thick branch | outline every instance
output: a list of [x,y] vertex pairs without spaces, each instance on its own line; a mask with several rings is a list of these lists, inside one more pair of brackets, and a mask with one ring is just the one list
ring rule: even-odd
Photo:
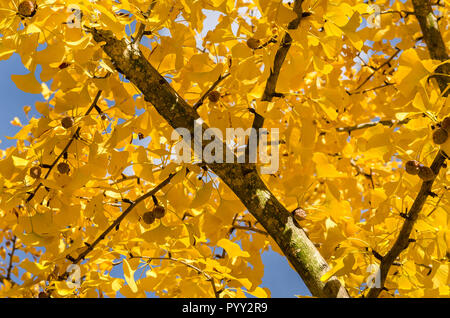
[[[271,68],[269,77],[266,83],[266,86],[262,97],[262,101],[272,101],[272,98],[278,96],[282,96],[282,94],[276,92],[276,87],[280,71],[292,43],[292,39],[289,33],[286,32],[281,42],[277,52],[275,56],[274,63],[273,67]],[[293,30],[297,29],[300,23],[302,16],[302,6],[303,0],[295,0],[293,10],[298,16],[288,24],[288,30]]]
[[[431,191],[434,181],[445,161],[446,157],[440,150],[434,159],[431,168],[436,176],[432,180],[423,182],[420,190],[406,218],[399,235],[393,246],[383,258],[380,265],[380,280],[381,284],[380,288],[372,287],[368,292],[367,297],[377,297],[384,287],[388,272],[394,261],[398,257],[402,251],[408,247],[409,242],[409,238],[419,214],[423,207],[428,196],[432,193]],[[441,61],[446,61],[448,58],[445,45],[438,27],[436,19],[433,14],[430,2],[427,0],[413,0],[414,10],[422,31],[424,39],[431,57]],[[446,97],[449,93],[446,90],[450,73],[450,64],[447,63],[438,68],[439,72],[446,74],[447,76],[436,77],[441,91]]]
[[[349,297],[347,292],[336,277],[332,277],[326,284],[319,279],[330,269],[328,265],[302,229],[295,226],[292,216],[268,189],[260,177],[254,165],[248,164],[222,163],[208,163],[208,167],[227,184],[280,247],[292,265],[300,275],[313,295],[319,297]],[[144,58],[139,50],[135,50],[127,39],[117,40],[111,31],[89,29],[97,43],[104,42],[103,47],[104,52],[109,56],[116,68],[142,92],[145,100],[151,103],[162,117],[174,128],[186,128],[194,137],[194,127],[199,115],[169,84],[148,61]],[[201,124],[203,131],[208,128],[205,124]],[[207,141],[203,141],[203,146],[207,145]],[[225,150],[227,145],[223,145]]]
[[[367,297],[371,298],[379,295],[383,288],[390,268],[401,252],[407,248],[409,244],[409,238],[415,223],[431,191],[432,186],[435,179],[429,181],[423,182],[420,190],[407,216],[406,217],[399,235],[394,244],[386,255],[382,259],[379,272],[380,276],[380,284],[379,288],[373,287],[368,291]],[[440,151],[432,163],[431,168],[436,176],[437,176],[446,158]]]
[[[412,2],[414,7],[415,15],[420,25],[424,40],[428,48],[431,59],[439,60],[443,62],[449,59],[446,49],[446,47],[439,29],[436,17],[434,16],[430,1],[426,0],[413,0]],[[441,92],[445,92],[444,95],[447,96],[449,91],[445,91],[450,81],[450,63],[446,63],[436,69],[435,73],[445,74],[443,76],[437,75],[435,77],[438,83]]]

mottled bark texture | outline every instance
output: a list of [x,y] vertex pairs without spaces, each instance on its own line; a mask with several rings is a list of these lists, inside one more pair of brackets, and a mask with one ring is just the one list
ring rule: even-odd
[[[449,59],[446,49],[446,47],[439,29],[437,19],[434,14],[429,0],[414,0],[412,1],[414,8],[414,13],[420,25],[424,41],[426,44],[431,58],[443,62]],[[450,63],[446,63],[438,67],[435,72],[435,73],[443,75],[436,75],[435,77],[439,85],[441,92],[444,92],[447,86],[450,82]],[[447,90],[444,94],[448,96],[449,91]]]
[[[292,216],[268,189],[258,174],[254,164],[246,164],[214,163],[207,166],[225,182],[243,203],[251,214],[255,217],[276,242],[292,265],[300,275],[314,297],[349,297],[347,292],[338,279],[333,277],[325,283],[320,280],[321,276],[328,271],[329,267],[314,245],[308,238],[303,230],[295,225]],[[200,118],[198,114],[169,84],[129,41],[116,39],[113,33],[109,31],[90,29],[95,42],[104,42],[103,49],[117,69],[129,80],[140,89],[146,101],[150,102],[160,114],[174,129],[183,127],[188,129],[193,135],[194,129],[194,121]],[[203,123],[203,130],[208,129]]]
[[[384,287],[390,268],[399,255],[408,247],[411,233],[421,211],[427,199],[431,192],[434,181],[444,163],[446,158],[443,153],[439,151],[433,161],[431,167],[436,177],[429,181],[424,181],[408,213],[400,231],[399,235],[388,253],[382,258],[379,271],[380,275],[380,286],[373,286],[366,295],[370,298],[378,297]],[[413,0],[414,11],[420,25],[424,40],[426,44],[431,58],[445,62],[448,58],[445,45],[438,27],[437,20],[432,11],[432,8],[429,0]],[[449,84],[450,64],[442,64],[435,72],[445,74],[444,76],[435,76],[441,92],[446,96],[448,95],[448,90],[446,91],[447,84]]]
[[[288,32],[286,32],[276,53],[273,66],[270,70],[270,74],[268,79],[266,83],[265,89],[262,97],[262,101],[272,101],[273,97],[279,97],[283,96],[283,94],[276,92],[276,87],[281,68],[284,62],[292,43],[292,38]],[[288,24],[288,30],[293,30],[297,29],[300,23],[303,14],[302,8],[303,0],[296,0],[294,3],[293,10],[297,17]]]

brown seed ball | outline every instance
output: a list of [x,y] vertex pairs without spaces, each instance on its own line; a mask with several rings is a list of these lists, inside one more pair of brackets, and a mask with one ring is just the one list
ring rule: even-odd
[[406,162],[405,167],[406,172],[409,174],[413,175],[417,175],[419,172],[419,168],[420,164],[418,161],[414,160],[409,160],[411,161]]
[[30,176],[35,179],[41,178],[40,177],[42,172],[40,167],[36,166],[30,169]]
[[445,129],[441,128],[437,128],[433,133],[433,142],[438,145],[445,143],[448,138],[448,133]]
[[147,224],[151,224],[155,221],[156,217],[155,219],[155,214],[153,212],[149,211],[147,212],[145,212],[142,217],[143,221]]
[[31,17],[35,14],[37,7],[34,1],[23,1],[19,4],[18,8],[18,12],[21,16],[26,17]]
[[73,126],[74,122],[74,121],[73,117],[66,117],[62,119],[61,122],[62,127],[64,127],[66,129],[71,128]]
[[447,117],[443,119],[441,123],[441,128],[447,131],[448,132],[450,132],[450,117]]
[[208,98],[211,102],[215,103],[218,102],[221,96],[219,92],[217,91],[213,91],[208,94]]
[[62,162],[57,165],[57,170],[62,174],[67,174],[70,170],[70,168],[68,164],[63,162]]
[[298,220],[301,221],[306,219],[307,215],[306,211],[299,207],[300,208],[296,208],[293,212],[294,217]]
[[41,292],[38,294],[38,298],[49,298],[49,295],[45,292]]
[[419,168],[419,171],[418,176],[424,181],[429,181],[434,179],[435,175],[431,168],[426,166],[421,165]]
[[156,218],[160,219],[160,218],[164,217],[165,213],[165,208],[161,206],[157,205],[153,208],[153,212]]
[[258,48],[260,44],[260,40],[258,39],[253,38],[249,38],[246,43],[249,48],[254,49]]
[[62,62],[58,67],[60,70],[64,69],[70,66],[70,64],[66,62]]

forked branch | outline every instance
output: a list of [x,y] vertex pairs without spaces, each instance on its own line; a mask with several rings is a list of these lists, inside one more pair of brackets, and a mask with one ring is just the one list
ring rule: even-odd
[[[123,220],[137,205],[155,194],[168,184],[169,184],[171,180],[176,174],[177,173],[171,174],[164,180],[150,191],[141,196],[130,204],[125,211],[123,211],[121,215],[101,234],[98,237],[94,242],[90,244],[86,244],[86,249],[75,258],[69,256],[69,255],[65,257],[70,260],[73,264],[77,264],[81,261],[104,239],[114,229],[118,227]],[[66,272],[57,278],[60,280],[68,279],[67,278],[70,273]]]
[[[433,170],[435,177],[429,181],[423,181],[419,192],[414,201],[409,213],[407,214],[399,235],[391,248],[386,255],[382,258],[379,271],[380,279],[380,286],[374,286],[368,290],[367,297],[373,298],[378,296],[384,288],[389,270],[393,263],[403,250],[407,248],[410,242],[410,236],[416,221],[429,195],[432,194],[432,186],[438,174],[446,159],[445,154],[440,150],[434,159],[430,168]],[[448,57],[443,39],[432,11],[430,0],[412,0],[416,16],[419,22],[430,56],[434,59],[446,61]],[[442,76],[437,78],[441,93],[448,95],[447,84],[450,73],[449,64],[444,64],[439,68],[440,72],[444,72],[447,76]]]

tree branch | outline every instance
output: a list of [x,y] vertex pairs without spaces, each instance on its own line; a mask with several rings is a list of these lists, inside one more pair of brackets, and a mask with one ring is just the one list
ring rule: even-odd
[[[446,159],[445,153],[439,151],[430,167],[433,171],[435,176],[432,180],[422,182],[421,188],[413,203],[412,207],[406,217],[399,235],[394,244],[388,252],[382,259],[379,270],[381,287],[373,286],[368,292],[367,297],[372,298],[378,297],[384,287],[389,270],[394,261],[409,244],[409,238],[415,223],[424,205],[426,200],[431,193],[432,186],[438,174]],[[448,59],[446,48],[437,24],[436,19],[433,14],[430,2],[427,0],[413,0],[414,11],[419,23],[431,57],[438,60],[445,61]],[[446,97],[448,94],[448,89],[445,94],[449,77],[442,76],[437,78],[440,90]],[[443,64],[438,69],[445,74],[450,75],[450,64]]]
[[[292,39],[289,33],[286,32],[277,51],[275,56],[273,68],[271,68],[270,72],[262,98],[262,101],[272,101],[272,97],[280,97],[284,95],[276,92],[276,87],[280,71],[292,43]],[[288,30],[293,30],[297,29],[300,23],[302,16],[302,6],[303,0],[295,0],[293,10],[297,14],[297,18],[291,21],[288,26]]]
[[351,133],[352,131],[373,127],[380,124],[386,126],[391,127],[395,125],[397,126],[400,125],[406,124],[412,119],[410,118],[406,118],[404,119],[399,121],[395,120],[382,120],[375,122],[364,123],[353,126],[341,127],[336,128],[337,133],[338,132],[346,132]]
[[[329,269],[328,265],[312,242],[308,238],[303,230],[295,226],[292,216],[266,186],[257,171],[255,165],[230,163],[207,163],[208,167],[219,177],[224,181],[275,241],[299,274],[313,295],[317,297],[349,297],[348,293],[337,278],[333,277],[326,283],[320,279]],[[145,100],[153,105],[159,114],[174,128],[186,128],[194,137],[194,128],[199,115],[169,84],[145,58],[139,50],[135,50],[127,39],[118,40],[111,31],[92,29],[88,30],[93,34],[93,38],[97,43],[104,42],[102,48],[109,57],[116,68],[142,92]],[[202,127],[203,133],[208,127],[203,122]],[[203,147],[209,143],[203,140]],[[227,147],[223,143],[223,150]],[[190,146],[194,147],[193,140]],[[234,157],[234,162],[238,161]]]
[[234,229],[250,231],[261,234],[266,235],[268,235],[269,234],[265,231],[259,229],[255,227],[250,226],[234,225],[233,224],[232,229]]
[[[47,179],[51,172],[58,162],[67,151],[72,144],[75,139],[79,136],[79,133],[82,127],[78,127],[75,132],[71,137],[66,145],[62,151],[53,162],[49,167],[47,172],[44,177],[44,179]],[[99,90],[96,95],[93,102],[85,114],[85,116],[89,115],[92,110],[97,107],[97,103],[101,95],[102,91],[103,90]],[[32,193],[27,197],[26,202],[29,203],[43,184],[39,183],[38,185]]]
[[[85,258],[106,236],[110,232],[115,228],[120,225],[122,221],[137,205],[146,199],[152,196],[162,189],[165,186],[170,183],[171,179],[177,174],[175,172],[174,174],[170,174],[167,178],[150,191],[145,194],[141,196],[129,205],[127,209],[99,236],[93,243],[87,245],[86,249],[75,258],[68,255],[66,258],[70,260],[73,264],[77,264]],[[69,273],[65,271],[65,273],[59,276],[57,280],[63,280],[67,279]]]
[[[146,27],[145,23],[140,23],[133,43],[137,47],[142,39],[142,38],[145,33],[145,29]],[[151,12],[155,6],[157,2],[156,0],[153,0],[149,6],[148,10],[144,13],[143,11],[142,13],[145,19],[148,19],[149,15],[150,17]]]
[[11,274],[13,266],[13,260],[14,254],[17,249],[16,243],[17,239],[16,235],[15,237],[14,235],[11,241],[12,243],[11,251],[9,254],[10,258],[8,267],[7,271],[6,280],[11,281]]
[[[409,244],[409,238],[415,223],[430,193],[433,184],[434,180],[423,182],[420,190],[410,210],[405,219],[399,235],[394,244],[386,255],[382,257],[379,274],[380,274],[380,287],[372,287],[366,296],[370,298],[378,297],[378,296],[384,287],[389,270],[401,252],[407,248]],[[432,163],[431,167],[436,177],[446,158],[440,151]]]
[[155,257],[135,256],[134,255],[130,258],[135,258],[148,259],[148,263],[149,263],[153,260],[165,260],[174,262],[182,264],[190,268],[195,270],[198,273],[204,275],[205,279],[210,282],[212,286],[214,294],[216,298],[220,298],[220,292],[217,291],[215,284],[214,278],[204,271],[197,267],[182,260],[176,258],[170,257]]
[[[436,60],[445,61],[449,58],[446,47],[439,29],[436,17],[434,16],[430,0],[413,0],[412,2],[414,7],[415,15],[420,25],[425,43],[426,43],[431,58]],[[449,91],[445,89],[449,83],[450,79],[448,75],[450,74],[450,64],[447,63],[440,66],[436,69],[435,73],[445,74],[441,76],[436,75],[435,77],[438,83],[441,92],[444,93],[444,96],[448,96]]]
[[227,73],[224,75],[220,75],[219,77],[211,86],[192,107],[196,110],[204,103],[204,101],[208,96],[218,85],[219,84],[231,74],[232,73]]
[[398,54],[401,50],[398,48],[396,48],[396,52],[383,63],[381,65],[374,69],[374,71],[354,90],[355,91],[348,94],[354,94],[359,93],[358,90],[368,82],[376,73],[377,72],[385,66],[389,64]]

